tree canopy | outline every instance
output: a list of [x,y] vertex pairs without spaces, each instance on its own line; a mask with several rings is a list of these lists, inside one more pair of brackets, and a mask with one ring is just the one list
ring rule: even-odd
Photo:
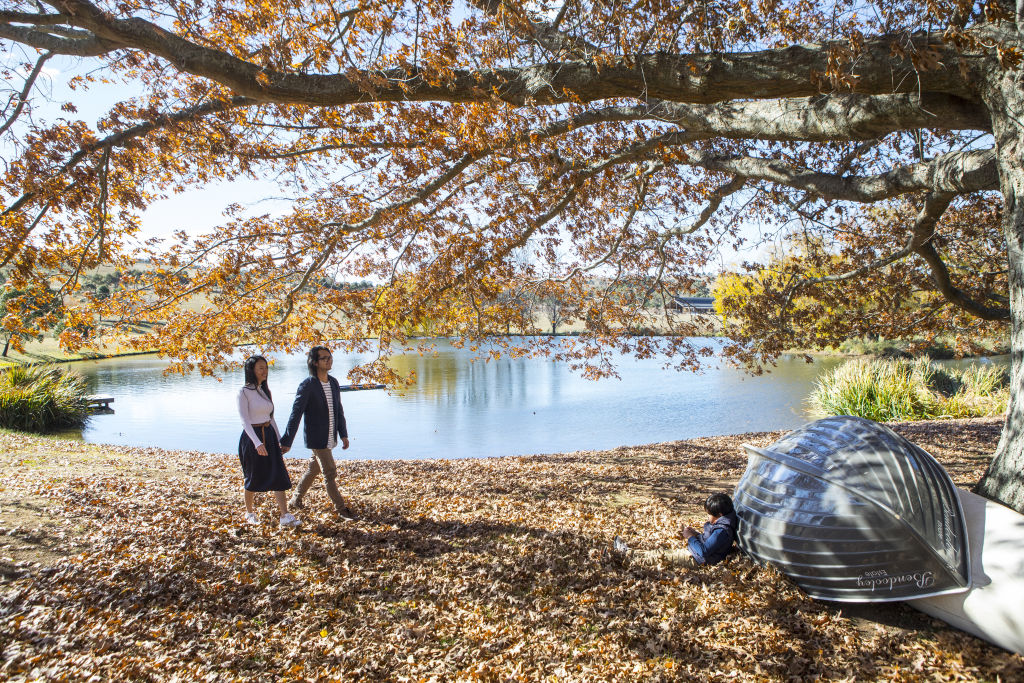
[[[828,233],[799,229],[786,235],[762,263],[747,263],[747,269],[724,272],[717,281],[714,292],[716,310],[726,323],[725,334],[742,344],[754,358],[788,349],[840,348],[848,340],[872,339],[905,340],[907,348],[947,348],[960,355],[991,353],[991,348],[1002,348],[1007,338],[1005,320],[976,317],[967,307],[953,305],[937,285],[929,260],[918,255],[895,260],[885,268],[872,265],[887,255],[883,247],[903,242],[917,211],[910,198],[889,205],[873,206],[839,216]],[[932,234],[929,242],[940,255],[946,276],[963,284],[974,300],[1005,304],[1007,290],[1004,242],[998,218],[1001,205],[997,197],[984,194],[950,207],[943,216],[943,230]]]
[[[822,276],[811,258],[765,306],[783,306],[810,290],[859,291],[913,263],[916,284],[935,293],[932,315],[889,321],[908,332],[952,324],[970,334],[974,320],[1011,322],[1021,310],[1024,226],[1021,73],[1024,5],[1007,1],[722,0],[699,3],[512,0],[431,1],[233,0],[8,0],[0,16],[9,97],[0,122],[4,156],[1,263],[17,288],[48,281],[75,302],[68,315],[119,322],[160,321],[154,343],[170,355],[211,368],[241,342],[282,350],[328,338],[385,355],[409,330],[426,328],[473,343],[495,332],[532,330],[526,298],[557,297],[561,315],[583,322],[587,333],[557,350],[534,338],[503,339],[511,353],[546,352],[577,360],[592,374],[608,373],[613,352],[652,354],[651,340],[629,334],[631,323],[660,303],[705,281],[725,251],[750,239],[751,232],[806,231],[850,251],[850,269]],[[260,216],[232,206],[220,227],[199,235],[188,227],[161,243],[139,238],[139,212],[158,198],[213,182],[271,178],[290,209]],[[1015,393],[1000,451],[986,480],[988,493],[1024,510],[1024,417]],[[74,91],[110,96],[110,110],[96,123],[77,118],[74,102],[47,101],[39,81],[55,63]],[[104,263],[127,268],[143,257],[150,267],[101,302],[78,291],[81,274]],[[769,362],[782,344],[769,325],[728,349],[743,361]],[[689,319],[669,316],[670,350],[679,368],[696,366],[701,352],[685,339],[696,330]],[[1014,326],[1014,386],[1021,386],[1018,331]],[[337,288],[324,283],[367,280],[374,288]],[[68,325],[65,344],[83,342]],[[880,211],[900,220],[876,222]],[[387,373],[380,362],[366,372]]]

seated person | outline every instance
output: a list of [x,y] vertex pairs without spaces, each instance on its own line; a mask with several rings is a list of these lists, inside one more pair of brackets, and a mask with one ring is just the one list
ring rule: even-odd
[[732,549],[737,536],[738,522],[731,497],[722,492],[709,495],[704,504],[704,508],[711,519],[703,525],[703,533],[686,526],[681,532],[687,543],[687,547],[697,565],[712,565],[722,561]]
[[642,565],[651,566],[660,562],[693,567],[719,563],[729,554],[737,537],[738,521],[730,496],[723,493],[711,494],[705,501],[704,507],[710,518],[704,525],[702,533],[690,527],[684,527],[681,533],[688,543],[685,549],[664,549],[634,552],[618,536],[614,538],[613,549],[624,554],[634,562]]

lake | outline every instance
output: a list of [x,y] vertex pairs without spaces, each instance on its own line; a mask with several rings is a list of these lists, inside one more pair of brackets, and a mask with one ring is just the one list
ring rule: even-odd
[[[342,398],[352,443],[345,457],[364,459],[483,457],[603,449],[704,436],[794,428],[811,419],[804,404],[817,374],[841,361],[831,357],[808,363],[796,357],[783,357],[770,374],[754,377],[720,363],[695,374],[662,369],[663,360],[619,358],[620,379],[586,380],[563,364],[541,359],[473,360],[473,353],[440,341],[436,355],[402,354],[391,361],[401,373],[415,369],[419,383],[399,394],[380,390],[343,393]],[[234,399],[243,381],[241,370],[216,378],[162,374],[168,363],[154,356],[135,356],[74,363],[72,367],[88,379],[95,393],[114,396],[114,414],[96,414],[81,434],[87,442],[235,453],[241,428]],[[307,374],[304,355],[278,358],[270,370],[269,384],[276,402],[278,423],[283,432],[296,386]],[[347,371],[368,357],[338,352],[332,373],[344,384]],[[300,436],[291,455],[306,456]]]

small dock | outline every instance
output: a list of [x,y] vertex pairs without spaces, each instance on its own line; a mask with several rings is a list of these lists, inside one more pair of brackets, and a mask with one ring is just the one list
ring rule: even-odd
[[356,384],[340,385],[340,392],[355,391],[368,390],[385,389],[387,385],[378,383],[376,384]]
[[87,404],[90,409],[96,411],[108,411],[112,410],[111,405],[114,401],[114,397],[102,395],[90,395],[86,397]]

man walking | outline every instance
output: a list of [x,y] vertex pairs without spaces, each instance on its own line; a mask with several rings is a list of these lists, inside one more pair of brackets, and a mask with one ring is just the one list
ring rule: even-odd
[[343,450],[349,448],[349,442],[345,419],[340,398],[340,385],[334,377],[328,374],[333,364],[333,356],[326,346],[315,346],[308,353],[307,364],[310,376],[301,382],[298,388],[286,430],[280,441],[283,446],[290,447],[296,435],[299,421],[303,420],[306,447],[312,449],[312,457],[289,503],[292,508],[303,509],[302,498],[312,485],[318,474],[323,473],[328,494],[339,515],[344,518],[353,518],[354,514],[342,497],[336,485],[337,470],[332,451],[340,437]]

